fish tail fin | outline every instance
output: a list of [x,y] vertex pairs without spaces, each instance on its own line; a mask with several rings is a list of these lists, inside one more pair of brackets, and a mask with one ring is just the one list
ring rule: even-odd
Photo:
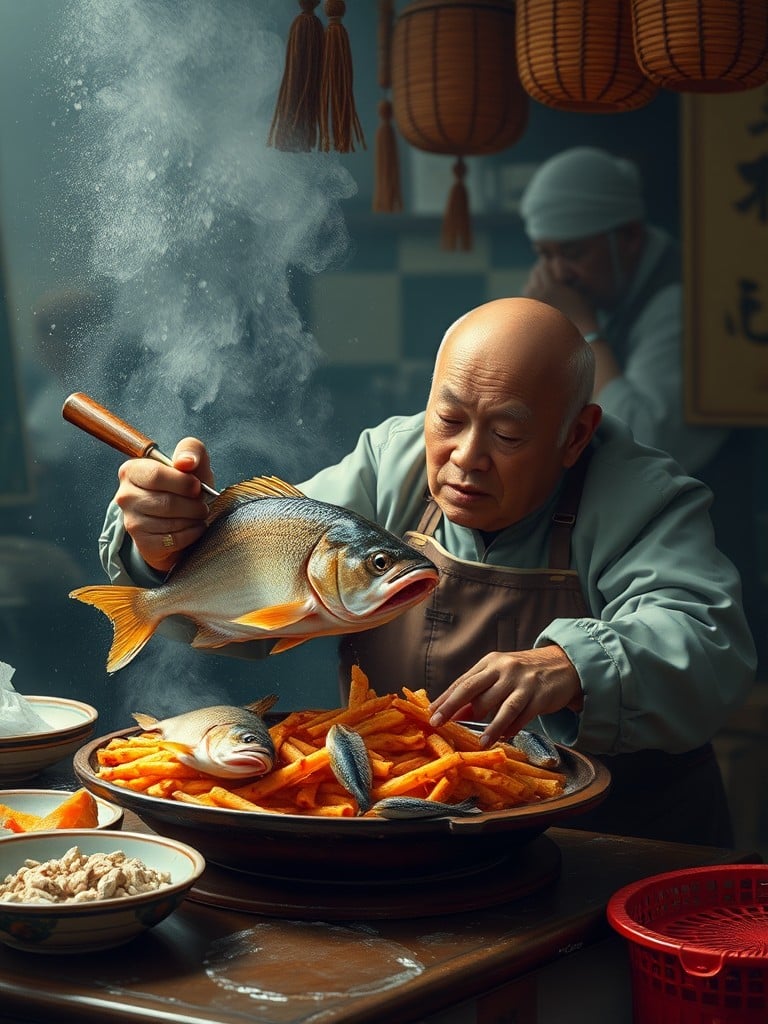
[[140,587],[101,585],[81,587],[71,592],[69,596],[82,602],[96,607],[112,621],[114,632],[113,641],[107,658],[107,672],[112,673],[126,666],[141,650],[152,636],[160,619],[148,619],[142,598],[144,592]]

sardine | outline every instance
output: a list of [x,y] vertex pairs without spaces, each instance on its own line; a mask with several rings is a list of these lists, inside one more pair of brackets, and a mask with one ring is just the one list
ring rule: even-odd
[[312,499],[275,477],[253,479],[227,488],[211,505],[207,531],[184,554],[160,586],[148,589],[130,586],[86,586],[72,591],[69,596],[96,607],[111,619],[115,633],[106,664],[110,674],[126,666],[145,646],[163,619],[176,614],[190,618],[197,628],[192,647],[210,649],[257,639],[278,639],[270,653],[279,653],[317,636],[357,632],[384,624],[425,599],[438,583],[438,571],[432,562],[389,531],[346,509]]
[[262,716],[278,701],[276,695],[270,695],[243,707],[220,705],[206,707],[161,720],[142,713],[134,713],[133,717],[145,732],[158,732],[162,739],[187,746],[188,752],[178,754],[178,759],[202,772],[219,777],[258,776],[266,774],[274,767],[275,748],[267,726]]
[[331,768],[337,780],[355,799],[358,805],[359,813],[363,814],[369,809],[371,802],[372,770],[369,755],[363,738],[355,731],[339,723],[335,723],[328,731],[326,738],[326,746],[329,752]]
[[512,746],[525,753],[530,763],[538,767],[554,769],[561,765],[561,756],[554,743],[543,734],[523,729],[518,732],[511,740]]
[[414,797],[400,796],[383,798],[371,807],[371,812],[381,817],[392,819],[424,819],[451,816],[465,817],[481,813],[474,798],[470,798],[453,804]]

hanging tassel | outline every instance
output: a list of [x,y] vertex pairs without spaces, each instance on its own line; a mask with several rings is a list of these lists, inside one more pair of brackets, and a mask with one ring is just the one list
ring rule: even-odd
[[317,146],[320,128],[320,105],[324,34],[323,25],[314,12],[321,0],[299,0],[302,11],[292,22],[288,39],[284,72],[267,144],[283,151],[309,151]]
[[444,215],[441,239],[441,248],[449,250],[461,249],[468,250],[472,249],[472,237],[467,189],[464,184],[464,178],[466,174],[466,165],[460,156],[453,166],[455,180],[450,192]]
[[354,140],[366,147],[362,130],[356,111],[353,93],[353,73],[351,53],[347,31],[341,21],[346,11],[346,4],[341,0],[326,0],[323,7],[329,21],[325,33],[320,101],[320,146],[323,151],[330,151],[332,136],[334,150],[343,153],[354,151]]
[[[386,97],[379,102],[379,123],[375,143],[374,186],[372,208],[374,212],[399,212],[403,209],[397,140],[392,121],[392,104]],[[391,88],[391,43],[394,8],[394,0],[379,0],[378,45],[378,84],[384,91]]]
[[380,123],[377,130],[375,145],[375,176],[372,208],[374,212],[392,213],[402,211],[403,207],[401,191],[397,141],[391,121],[392,107],[388,100],[382,100],[379,104]]

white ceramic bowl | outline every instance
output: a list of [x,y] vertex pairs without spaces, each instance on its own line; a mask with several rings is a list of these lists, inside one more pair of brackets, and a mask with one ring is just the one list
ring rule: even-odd
[[14,783],[32,778],[48,767],[72,755],[93,733],[98,716],[97,710],[89,704],[75,700],[50,696],[25,696],[33,708],[50,726],[49,730],[9,736],[0,736],[0,783]]
[[[42,817],[54,810],[72,795],[70,791],[47,789],[10,789],[0,791],[0,805],[5,805],[19,812],[33,814]],[[124,815],[122,808],[99,797],[94,797],[97,806],[98,818],[96,829],[105,829],[109,830],[120,829]],[[17,834],[3,827],[0,817],[0,837]]]
[[13,874],[29,859],[43,862],[60,859],[75,845],[83,855],[123,851],[127,857],[139,859],[150,868],[170,872],[172,882],[164,888],[143,894],[78,903],[21,903],[0,901],[0,941],[16,949],[45,953],[81,953],[112,948],[125,943],[163,920],[178,906],[205,868],[205,861],[197,851],[183,843],[160,836],[115,831],[86,829],[29,833],[0,838],[0,881]]

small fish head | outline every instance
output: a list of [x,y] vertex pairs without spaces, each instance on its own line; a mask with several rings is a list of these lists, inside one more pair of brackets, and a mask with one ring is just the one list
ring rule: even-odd
[[317,543],[310,557],[307,571],[311,584],[327,608],[342,622],[352,629],[357,625],[366,628],[386,622],[426,599],[439,582],[438,570],[432,562],[393,534],[359,517],[337,521]]
[[202,770],[219,777],[262,776],[273,769],[275,758],[275,750],[270,734],[264,722],[254,716],[254,723],[217,726],[209,730],[194,752],[195,761]]

